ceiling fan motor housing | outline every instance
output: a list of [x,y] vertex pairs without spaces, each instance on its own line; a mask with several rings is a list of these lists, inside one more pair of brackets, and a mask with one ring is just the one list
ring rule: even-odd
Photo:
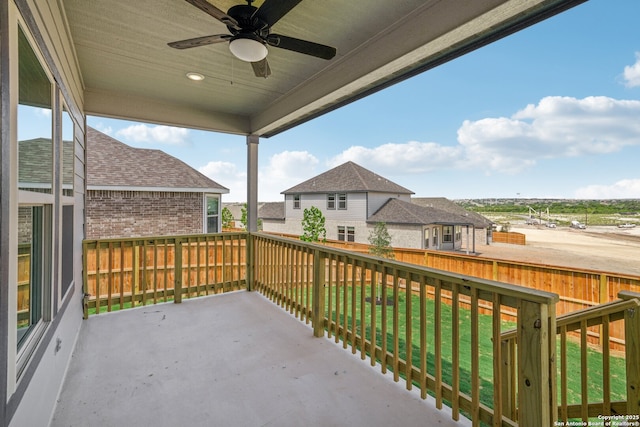
[[229,25],[227,27],[233,36],[241,34],[245,35],[254,34],[264,41],[264,40],[269,34],[269,27],[267,23],[255,16],[257,9],[255,6],[247,5],[237,5],[232,7],[228,10],[227,14],[236,20],[241,29],[239,30]]

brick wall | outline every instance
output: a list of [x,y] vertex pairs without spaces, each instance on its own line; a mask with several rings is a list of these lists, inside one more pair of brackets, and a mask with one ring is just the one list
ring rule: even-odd
[[199,234],[203,232],[203,193],[148,192],[89,190],[87,194],[86,207],[86,239],[92,239],[169,235]]

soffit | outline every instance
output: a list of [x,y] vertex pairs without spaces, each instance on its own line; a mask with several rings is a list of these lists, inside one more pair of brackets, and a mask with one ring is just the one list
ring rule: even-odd
[[[270,47],[268,59],[273,74],[267,79],[255,77],[250,65],[234,58],[225,43],[182,50],[167,47],[168,42],[207,35],[229,33],[224,25],[183,0],[113,0],[105,1],[63,0],[67,22],[77,57],[84,91],[84,107],[87,114],[123,118],[247,135],[270,136],[388,85],[429,68],[580,2],[581,0],[403,0],[391,2],[384,0],[351,1],[335,0],[304,0],[272,27],[273,32],[337,47],[337,56],[329,61]],[[224,11],[242,1],[210,0],[212,4]],[[190,70],[206,75],[203,82],[192,82],[184,76]],[[253,4],[260,7],[261,0]]]

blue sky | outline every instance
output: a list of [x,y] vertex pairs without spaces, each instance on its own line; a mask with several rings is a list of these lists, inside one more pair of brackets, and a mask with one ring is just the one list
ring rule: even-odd
[[[592,0],[562,14],[425,73],[269,139],[262,139],[259,148],[259,201],[282,201],[281,191],[350,159],[424,197],[441,196],[451,199],[507,197],[538,198],[640,198],[640,0]],[[132,146],[160,149],[180,159],[231,190],[222,201],[244,201],[246,197],[246,142],[244,137],[91,117],[88,124]]]

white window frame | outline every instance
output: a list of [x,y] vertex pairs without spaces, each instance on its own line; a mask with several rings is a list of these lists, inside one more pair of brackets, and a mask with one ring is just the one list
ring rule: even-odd
[[210,216],[208,210],[208,199],[217,199],[218,203],[218,207],[216,215],[217,219],[217,226],[216,224],[217,231],[211,233],[217,233],[221,232],[221,195],[213,193],[204,193],[203,213],[204,217],[203,224],[203,232],[206,234],[210,233],[208,228],[209,218]]
[[336,193],[328,193],[327,196],[327,210],[336,210],[337,202],[337,197]]
[[[18,189],[18,136],[16,130],[12,138],[12,170],[16,171],[13,185],[16,191],[11,203],[16,214],[11,220],[16,228],[16,232],[10,235],[11,246],[16,252],[10,255],[15,262],[15,272],[9,273],[17,284],[18,206],[43,206],[41,274],[42,279],[40,284],[41,300],[41,315],[37,323],[33,325],[18,349],[17,322],[17,287],[13,286],[9,293],[9,325],[10,331],[9,348],[15,348],[15,365],[11,363],[8,371],[9,391],[16,385],[40,342],[54,315],[53,311],[54,293],[54,263],[59,263],[58,248],[54,248],[54,230],[60,222],[60,216],[56,211],[56,206],[61,206],[61,200],[58,196],[57,191],[52,189],[51,193],[42,193]],[[15,36],[15,51],[19,54],[18,41],[21,30],[38,60],[51,85],[51,129],[52,147],[58,147],[59,137],[55,132],[55,121],[60,119],[61,105],[57,105],[60,98],[55,80],[49,70],[38,47],[21,17],[14,9],[10,8],[16,18],[9,18],[9,28]],[[17,130],[19,120],[18,113],[19,99],[17,95],[11,103],[15,102],[15,109],[12,108],[12,120]],[[18,93],[19,83],[18,77],[11,81],[11,88],[14,93]],[[18,63],[14,60],[13,65],[16,69],[12,75],[17,76]],[[52,172],[56,168],[52,149]],[[52,186],[56,186],[55,172],[52,176]]]
[[337,209],[340,210],[346,210],[347,208],[347,194],[345,193],[337,193],[336,197],[337,205]]

